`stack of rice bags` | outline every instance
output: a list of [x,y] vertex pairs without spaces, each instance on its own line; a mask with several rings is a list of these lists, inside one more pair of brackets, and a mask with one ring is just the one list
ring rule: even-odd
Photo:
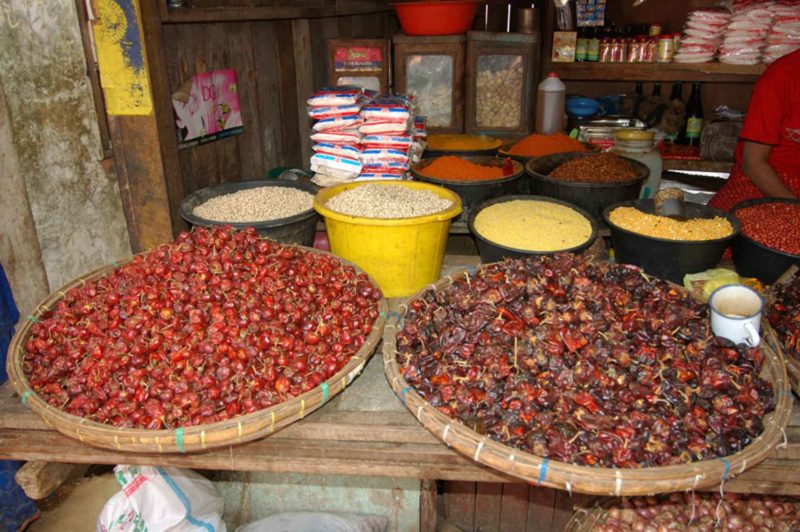
[[311,139],[316,143],[313,145],[314,155],[310,158],[311,168],[315,175],[312,181],[320,186],[330,186],[351,181],[362,172],[360,144],[362,137],[359,127],[364,123],[360,115],[364,94],[361,88],[353,86],[322,88],[307,100],[309,116],[315,120],[312,130]]
[[785,1],[775,2],[768,8],[774,16],[774,21],[766,42],[766,46],[763,50],[763,62],[769,63],[800,48],[800,1]]
[[760,63],[762,58],[762,51],[766,44],[767,36],[773,23],[774,15],[771,8],[775,2],[768,1],[734,1],[733,6],[733,13],[728,24],[725,29],[723,41],[720,47],[718,57],[720,62],[729,64],[748,65],[754,65]]
[[414,103],[407,95],[393,95],[391,96],[378,96],[362,108],[360,116],[363,121],[358,130],[363,136],[361,143],[361,155],[362,171],[356,180],[389,179],[404,179],[411,164],[417,161],[424,146],[415,138]]
[[690,12],[688,16],[678,50],[673,59],[677,63],[703,63],[713,61],[717,53],[719,46],[722,41],[724,30],[730,19],[730,13],[721,10],[703,9]]

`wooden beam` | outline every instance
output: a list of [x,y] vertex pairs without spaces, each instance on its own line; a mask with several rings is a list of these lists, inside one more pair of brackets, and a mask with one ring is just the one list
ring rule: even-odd
[[36,500],[44,499],[52,493],[67,480],[82,477],[88,469],[89,465],[38,461],[31,461],[24,464],[16,473],[15,480],[29,498]]
[[436,532],[437,528],[437,481],[425,479],[420,481],[420,499],[419,503],[420,517],[419,528],[420,532]]
[[303,167],[307,169],[312,152],[310,135],[311,131],[310,123],[306,109],[306,100],[314,92],[314,73],[309,19],[292,20],[292,30],[294,54],[298,117],[298,126],[300,138],[300,154]]

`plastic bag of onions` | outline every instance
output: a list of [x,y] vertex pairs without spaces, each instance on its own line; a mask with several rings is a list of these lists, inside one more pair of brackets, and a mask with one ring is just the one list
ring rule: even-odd
[[786,532],[800,530],[800,514],[797,501],[783,497],[729,494],[723,495],[702,493],[686,494],[675,493],[662,497],[639,497],[616,499],[603,505],[604,510],[595,513],[595,519],[582,520],[584,525],[571,529],[577,531],[610,532],[615,531],[658,532],[676,530],[693,532],[718,531],[749,531],[772,530]]

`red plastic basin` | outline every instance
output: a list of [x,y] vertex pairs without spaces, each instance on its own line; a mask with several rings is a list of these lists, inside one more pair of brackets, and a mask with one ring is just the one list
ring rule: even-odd
[[458,1],[419,1],[417,2],[399,2],[394,4],[402,30],[406,35],[451,35],[465,33],[470,29],[478,6],[478,2]]

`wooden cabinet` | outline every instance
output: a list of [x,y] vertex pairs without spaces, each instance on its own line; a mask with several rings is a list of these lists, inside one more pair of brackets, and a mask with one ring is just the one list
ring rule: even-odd
[[464,131],[464,92],[466,39],[464,35],[441,36],[409,36],[400,34],[394,36],[394,87],[397,92],[410,94],[416,98],[419,114],[426,117],[426,127],[429,133],[460,133]]

